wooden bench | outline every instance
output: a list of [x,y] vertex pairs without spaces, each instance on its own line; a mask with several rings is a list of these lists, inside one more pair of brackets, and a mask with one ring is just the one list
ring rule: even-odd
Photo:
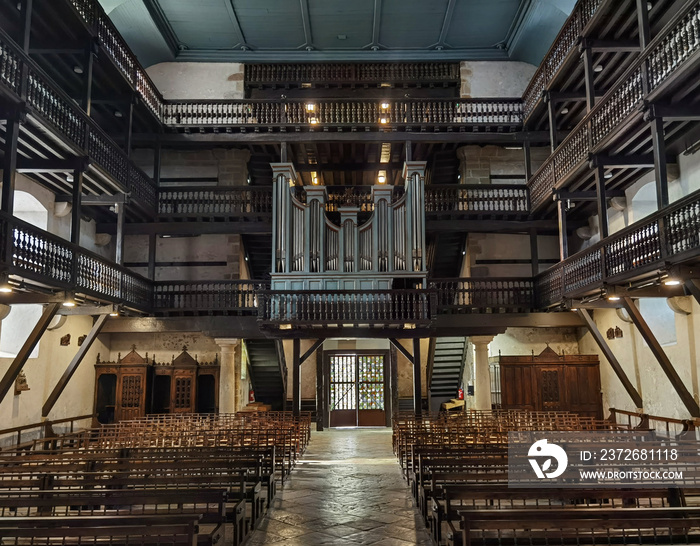
[[143,546],[176,545],[196,546],[198,542],[200,519],[198,515],[180,515],[134,516],[118,516],[43,517],[39,516],[23,517],[0,517],[0,535],[3,544],[30,544],[35,546],[106,544],[110,546],[126,546],[139,545]]
[[666,507],[662,508],[591,508],[484,510],[460,510],[461,544],[465,546],[495,544],[506,545],[527,544],[535,546],[558,544],[650,544],[682,542],[687,543],[700,541],[700,507]]
[[432,535],[437,544],[441,544],[444,526],[449,544],[460,544],[460,534],[455,525],[459,526],[462,511],[470,509],[489,509],[507,511],[527,508],[552,509],[565,507],[582,508],[594,506],[610,508],[683,506],[684,502],[681,491],[677,488],[665,489],[661,488],[639,489],[561,489],[527,488],[509,489],[500,484],[470,484],[468,485],[445,485],[433,490],[429,520],[429,527]]

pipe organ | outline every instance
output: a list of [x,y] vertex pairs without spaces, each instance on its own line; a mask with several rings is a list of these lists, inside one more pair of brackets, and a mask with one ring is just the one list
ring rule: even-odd
[[401,288],[419,287],[426,278],[425,247],[424,204],[425,162],[407,162],[404,167],[405,192],[397,197],[394,186],[376,185],[371,188],[371,199],[360,204],[330,202],[327,188],[320,186],[295,187],[296,173],[291,163],[273,164],[273,237],[272,290],[385,290],[395,288],[395,280],[402,279]]

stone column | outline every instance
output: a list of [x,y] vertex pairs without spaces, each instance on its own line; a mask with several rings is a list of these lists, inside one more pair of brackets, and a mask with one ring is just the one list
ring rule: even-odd
[[491,410],[491,386],[488,356],[488,345],[494,338],[494,336],[472,336],[470,340],[474,344],[475,352],[474,394],[475,398],[474,409],[481,410]]
[[215,338],[215,343],[221,348],[220,371],[219,400],[219,413],[235,413],[240,402],[239,398],[238,387],[240,380],[240,357],[237,363],[236,352],[236,348],[240,343],[240,339],[234,338]]

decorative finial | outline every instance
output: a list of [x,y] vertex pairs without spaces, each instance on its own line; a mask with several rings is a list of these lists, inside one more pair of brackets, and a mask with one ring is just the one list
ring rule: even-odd
[[183,345],[182,350],[184,352],[188,351],[187,350],[187,345]]
[[132,348],[131,346],[132,351],[136,351],[136,345],[134,344],[132,344]]

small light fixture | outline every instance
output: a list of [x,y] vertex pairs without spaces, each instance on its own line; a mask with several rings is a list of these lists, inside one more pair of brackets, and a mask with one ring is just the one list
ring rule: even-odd
[[120,316],[120,315],[119,311],[115,308],[109,314],[110,317],[116,317]]
[[381,103],[381,107],[384,111],[385,110],[389,109],[390,105],[388,102],[385,102]]
[[319,183],[319,182],[317,177],[313,177],[312,180],[312,184],[314,185],[318,185]]
[[74,177],[72,173],[67,173],[66,176],[66,181],[70,183],[74,182]]
[[593,70],[594,70],[595,73],[599,73],[603,71],[603,66],[599,64],[597,65],[595,65]]
[[561,111],[561,113],[562,115],[567,114],[569,113],[569,109],[568,107],[564,107]]
[[0,275],[0,293],[9,293],[13,292],[13,288],[9,283],[7,273]]
[[378,175],[377,180],[379,184],[383,184],[386,183],[386,172],[384,171],[379,171]]
[[573,313],[574,312],[578,311],[578,308],[573,307],[570,309]]
[[662,283],[666,286],[677,286],[681,284],[681,281],[677,279],[673,278],[668,278]]
[[306,108],[307,112],[311,112],[315,111],[315,104],[311,103],[307,103],[306,106]]
[[385,117],[381,117],[383,118],[380,118],[380,123],[382,124],[386,124],[388,121],[389,120]]
[[317,119],[315,118],[311,118],[309,121],[310,124],[314,125],[318,123]]
[[609,301],[617,301],[621,300],[621,296],[616,292],[614,288],[610,289],[606,289],[606,299]]
[[172,235],[168,234],[163,234],[162,233],[161,238],[172,238]]
[[462,252],[463,257],[464,256],[466,255],[466,251],[464,249]]
[[649,11],[651,10],[653,6],[652,2],[648,1],[650,2],[647,2],[646,7],[647,5],[647,10]]
[[611,179],[613,177],[613,173],[610,171],[606,171],[604,174],[604,178],[607,179]]
[[82,74],[84,73],[84,69],[80,66],[79,65],[75,65],[73,68],[74,73],[78,74]]
[[67,292],[64,300],[62,304],[65,307],[71,308],[76,306],[77,304],[72,293],[71,292]]

